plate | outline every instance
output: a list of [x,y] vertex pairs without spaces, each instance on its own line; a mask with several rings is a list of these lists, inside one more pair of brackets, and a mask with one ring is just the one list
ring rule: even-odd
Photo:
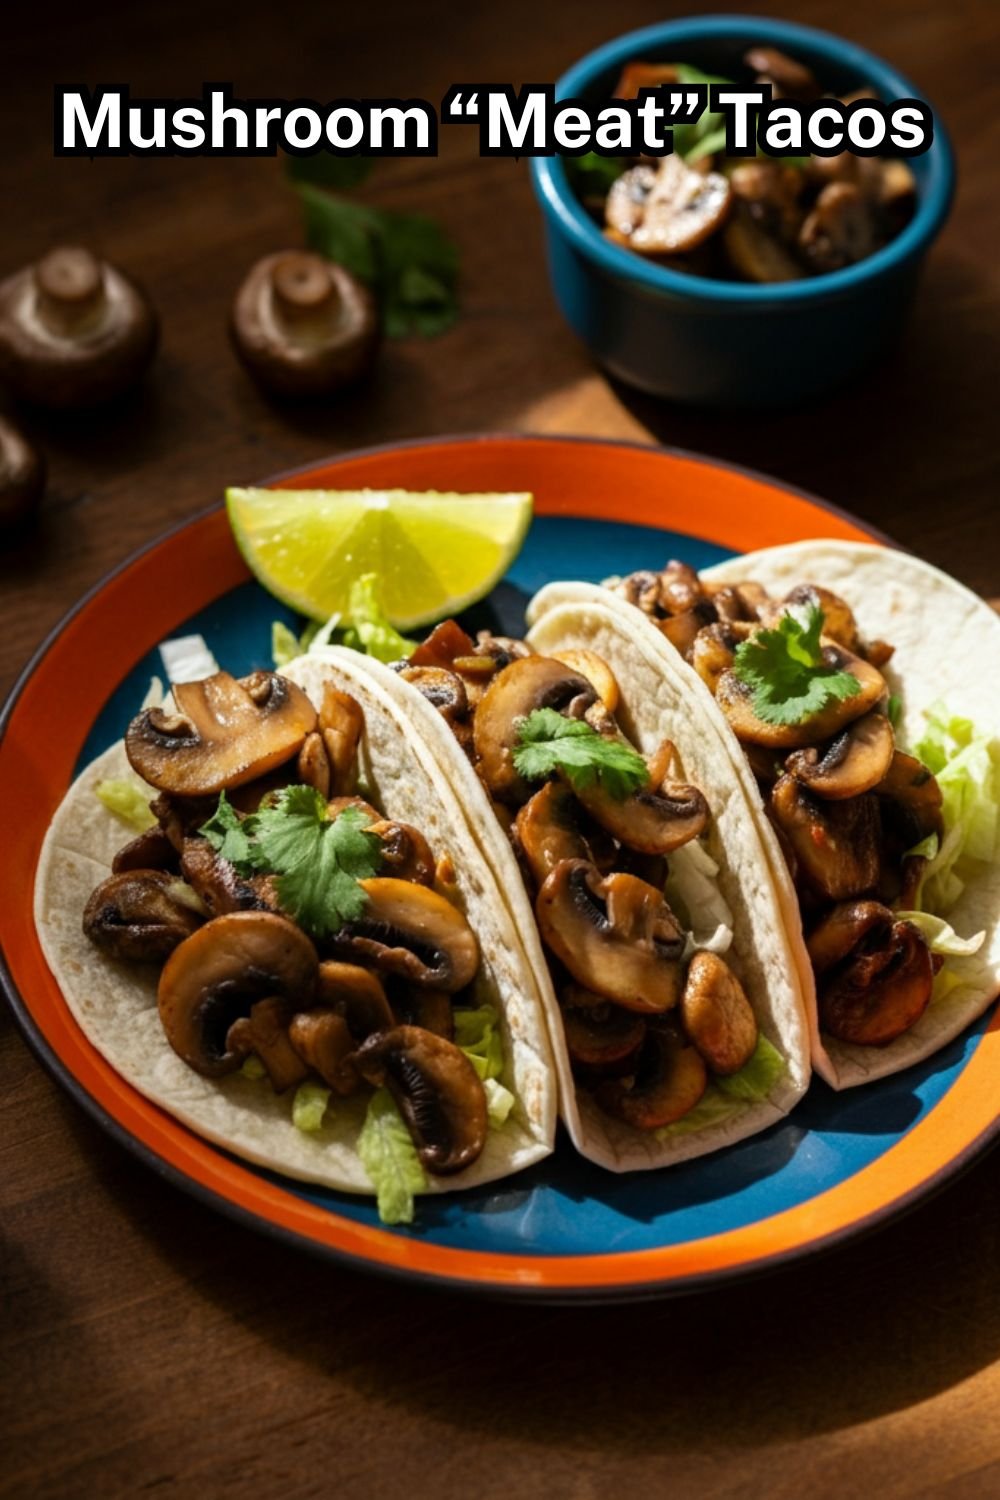
[[[64,620],[27,668],[5,708],[0,745],[0,804],[19,811],[7,824],[0,882],[0,939],[5,957],[4,984],[25,1037],[55,1077],[109,1133],[174,1182],[219,1210],[298,1245],[363,1268],[454,1288],[553,1300],[616,1300],[689,1291],[818,1251],[884,1221],[943,1184],[995,1137],[1000,1048],[997,1017],[987,1017],[933,1058],[903,1074],[838,1096],[817,1080],[789,1119],[715,1155],[660,1172],[615,1176],[581,1160],[562,1136],[551,1159],[496,1185],[421,1201],[415,1226],[389,1229],[379,1224],[372,1201],[297,1183],[247,1164],[196,1136],[139,1094],[107,1065],[75,1024],[42,956],[32,922],[32,872],[48,822],[77,769],[120,735],[160,665],[156,647],[165,637],[200,630],[219,661],[238,675],[270,664],[270,622],[293,617],[250,579],[217,507],[165,536],[113,573]],[[289,486],[534,491],[537,515],[512,573],[477,614],[519,631],[526,597],[554,577],[599,578],[678,557],[699,568],[738,551],[817,536],[885,541],[850,516],[770,480],[682,452],[584,440],[501,436],[436,440],[347,455],[269,482]]]

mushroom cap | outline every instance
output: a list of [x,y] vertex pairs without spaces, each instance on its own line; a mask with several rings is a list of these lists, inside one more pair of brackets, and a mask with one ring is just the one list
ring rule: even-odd
[[370,1084],[389,1087],[400,1109],[424,1166],[439,1176],[460,1171],[477,1159],[485,1145],[488,1123],[485,1093],[477,1072],[463,1052],[451,1042],[419,1027],[403,1025],[372,1037],[355,1053],[355,1065]]
[[45,489],[46,469],[44,458],[12,423],[0,416],[0,525],[17,526],[29,520],[38,507]]
[[880,824],[877,800],[872,792],[840,801],[825,801],[816,797],[788,773],[779,778],[771,793],[770,807],[778,826],[789,842],[795,857],[799,877],[819,895],[829,900],[842,901],[874,891],[878,884],[880,869]]
[[840,1041],[869,1046],[886,1046],[914,1025],[930,1002],[934,977],[934,963],[928,947],[920,933],[910,923],[896,921],[887,930],[881,924],[864,936],[850,958],[834,968],[820,985],[818,998],[821,1028]]
[[747,1063],[754,1053],[758,1037],[756,1017],[740,982],[727,963],[717,954],[702,951],[695,954],[689,966],[680,1007],[681,1023],[686,1034],[710,1069],[721,1076],[735,1073]]
[[559,780],[545,783],[519,810],[514,825],[516,845],[523,857],[537,886],[541,886],[552,871],[562,862],[568,859],[590,860],[591,852],[580,826],[579,807],[576,797],[567,785]]
[[665,778],[658,788],[644,787],[622,800],[616,800],[596,780],[591,786],[580,788],[576,794],[590,816],[603,828],[627,848],[643,854],[669,854],[700,835],[708,821],[708,803],[698,787]]
[[312,941],[292,921],[271,912],[236,912],[212,919],[179,945],[169,957],[159,978],[158,1011],[169,1043],[185,1062],[202,1075],[215,1078],[236,1069],[246,1052],[229,1046],[230,1029],[236,1021],[249,1015],[256,1002],[269,997],[287,1000],[290,1013],[309,1007],[316,987],[318,960]]
[[863,794],[878,786],[889,772],[894,753],[894,734],[888,718],[878,710],[873,710],[852,723],[833,740],[821,755],[815,747],[796,751],[786,759],[786,769],[818,796],[833,800],[840,800]]
[[479,967],[479,944],[463,913],[438,891],[415,882],[387,877],[376,877],[358,882],[368,899],[362,916],[345,924],[328,941],[329,949],[339,958],[372,966],[386,974],[397,975],[422,988],[439,989],[455,994],[472,981]]
[[97,886],[87,901],[83,916],[83,929],[88,938],[103,951],[116,958],[134,962],[162,962],[202,924],[202,916],[189,905],[174,898],[171,890],[179,885],[178,876],[161,869],[128,869],[111,875]]
[[473,725],[474,745],[480,774],[491,794],[500,801],[516,806],[526,801],[535,789],[514,769],[513,754],[521,725],[531,712],[543,708],[552,708],[558,711],[589,708],[598,699],[595,689],[585,677],[553,658],[533,654],[514,660],[493,678],[477,708]]
[[595,1096],[600,1107],[634,1128],[653,1129],[669,1125],[690,1112],[702,1097],[708,1082],[705,1064],[695,1047],[686,1043],[671,1026],[649,1026],[635,1073],[631,1079],[605,1080],[596,1090]]
[[738,739],[771,748],[784,749],[804,748],[832,738],[846,726],[872,709],[887,693],[885,680],[877,668],[825,634],[820,640],[825,666],[850,673],[858,681],[859,689],[852,697],[827,702],[819,711],[794,724],[772,724],[758,717],[753,707],[753,691],[730,669],[724,671],[718,679],[717,701]]
[[190,797],[209,795],[256,780],[297,753],[317,722],[316,712],[303,690],[287,679],[271,672],[259,672],[239,681],[224,671],[198,682],[177,684],[172,688],[179,714],[172,717],[159,708],[144,709],[130,724],[124,741],[131,766],[148,783],[175,796]]
[[356,382],[370,369],[380,344],[381,330],[377,306],[371,291],[345,268],[310,252],[284,251],[263,257],[252,267],[236,294],[231,315],[231,335],[239,358],[257,383],[276,394],[292,397],[329,395]]
[[145,293],[120,270],[81,247],[56,247],[35,265],[24,267],[0,283],[0,378],[21,398],[51,407],[87,406],[115,398],[139,379],[154,355],[158,338],[158,319]]

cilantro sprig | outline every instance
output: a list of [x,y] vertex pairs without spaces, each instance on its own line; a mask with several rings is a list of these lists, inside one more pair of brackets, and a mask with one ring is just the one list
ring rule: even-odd
[[776,629],[761,629],[737,647],[733,669],[736,677],[753,691],[753,709],[758,718],[772,725],[797,725],[818,714],[828,703],[849,699],[861,692],[861,685],[853,674],[826,663],[820,641],[824,619],[823,610],[812,604],[804,617],[791,613],[784,614]]
[[647,784],[649,778],[647,766],[642,756],[630,746],[600,734],[586,721],[566,718],[551,707],[530,712],[520,727],[513,755],[515,769],[527,780],[539,780],[561,771],[575,790],[583,791],[598,783],[615,801],[622,801]]
[[368,899],[359,882],[377,875],[382,855],[382,841],[368,830],[369,817],[360,809],[348,808],[331,820],[325,799],[311,786],[296,785],[281,789],[270,803],[241,819],[222,792],[213,817],[199,830],[221,857],[229,861],[242,877],[266,873],[278,876],[276,887],[280,906],[313,936],[326,937],[363,914]]

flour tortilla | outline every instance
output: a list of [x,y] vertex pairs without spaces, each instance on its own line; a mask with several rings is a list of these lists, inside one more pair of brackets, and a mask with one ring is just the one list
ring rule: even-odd
[[[720,866],[718,884],[734,917],[735,939],[728,958],[743,981],[762,1030],[787,1060],[787,1069],[765,1101],[741,1106],[734,1115],[702,1129],[658,1139],[656,1133],[635,1130],[603,1113],[583,1091],[577,1092],[567,1053],[560,1013],[530,900],[511,844],[497,821],[481,781],[442,717],[418,690],[381,664],[338,648],[320,648],[320,660],[351,660],[404,706],[415,736],[430,750],[441,775],[455,791],[466,814],[469,837],[485,854],[507,899],[510,911],[543,997],[559,1085],[560,1112],[576,1148],[588,1159],[615,1172],[657,1168],[703,1155],[751,1135],[782,1119],[805,1092],[810,1074],[808,1025],[794,960],[783,926],[776,918],[777,899],[767,861],[759,855],[753,822],[745,798],[734,789],[728,755],[721,743],[705,736],[702,711],[678,695],[675,701],[662,701],[648,723],[656,728],[656,743],[669,736],[678,748],[684,771],[707,795],[712,814],[707,850]],[[570,611],[565,619],[546,621],[531,642],[541,651],[583,644],[607,656],[621,656],[626,640],[618,614],[602,608],[600,626],[594,631],[579,610]],[[627,734],[635,735],[644,707],[639,694],[659,688],[659,657],[651,657],[638,693],[627,692],[619,718]]]
[[[982,600],[940,570],[911,555],[875,545],[819,539],[745,554],[702,571],[703,578],[718,582],[755,580],[779,598],[799,583],[813,583],[834,590],[852,607],[864,638],[886,640],[897,648],[883,675],[902,703],[897,739],[904,749],[923,736],[925,710],[937,702],[973,721],[978,732],[1000,739],[1000,619]],[[782,913],[809,1008],[815,1069],[836,1089],[847,1088],[899,1072],[936,1052],[982,1014],[1000,991],[1000,863],[982,867],[946,918],[960,935],[986,934],[982,948],[974,957],[947,959],[947,966],[961,982],[944,997],[934,1001],[916,1025],[885,1048],[853,1046],[819,1034],[815,984],[805,945],[798,903],[792,881],[743,751],[707,686],[640,610],[608,591],[586,584],[557,584],[542,590],[530,604],[529,618],[540,619],[569,601],[586,610],[594,602],[609,604],[626,622],[637,651],[655,654],[662,669],[664,698],[680,689],[700,704],[704,720],[728,746],[734,780],[747,800],[760,844],[767,850]],[[630,645],[623,660],[633,659]]]
[[[125,1079],[192,1130],[249,1161],[297,1179],[357,1193],[374,1192],[355,1149],[369,1095],[332,1100],[321,1130],[306,1134],[291,1124],[291,1094],[276,1095],[267,1081],[232,1075],[219,1080],[204,1079],[183,1063],[166,1042],[156,1007],[157,968],[119,964],[100,953],[82,934],[81,917],[88,895],[110,872],[113,855],[130,836],[128,828],[104,808],[93,790],[102,778],[134,777],[120,742],[100,756],[74,783],[56,814],[44,844],[36,879],[35,918],[45,955],[72,1012],[90,1041]],[[515,1095],[516,1105],[501,1130],[490,1129],[483,1154],[458,1176],[428,1177],[428,1192],[452,1191],[500,1179],[546,1157],[552,1150],[556,1119],[556,1091],[541,998],[491,869],[467,833],[465,817],[425,748],[416,740],[396,698],[346,663],[325,665],[304,659],[284,670],[318,703],[329,678],[362,703],[366,725],[360,752],[361,777],[372,800],[389,817],[413,823],[425,834],[435,855],[451,854],[459,897],[480,944],[482,961],[475,1002],[495,1004],[501,1017],[505,1065],[502,1081]]]

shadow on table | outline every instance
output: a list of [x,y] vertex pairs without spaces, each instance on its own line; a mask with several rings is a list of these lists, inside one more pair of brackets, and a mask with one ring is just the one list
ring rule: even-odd
[[993,1293],[1000,1231],[1000,1155],[989,1158],[931,1202],[873,1236],[751,1281],[680,1299],[619,1307],[498,1305],[351,1273],[256,1236],[152,1178],[76,1117],[109,1193],[167,1264],[227,1314],[317,1377],[328,1373],[377,1405],[502,1441],[512,1433],[541,1446],[580,1440],[609,1453],[679,1454],[713,1447],[736,1450],[860,1424],[926,1400],[970,1377],[1000,1356],[1000,1303]]

